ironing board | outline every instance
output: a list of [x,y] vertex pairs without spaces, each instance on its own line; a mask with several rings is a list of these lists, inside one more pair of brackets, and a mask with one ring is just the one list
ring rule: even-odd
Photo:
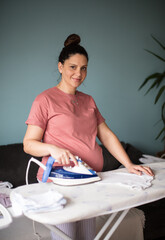
[[[35,221],[39,222],[43,224],[63,237],[63,239],[70,240],[70,238],[52,225],[54,225],[63,223],[79,221],[79,220],[91,218],[98,216],[107,214],[111,214],[109,218],[98,234],[95,238],[95,240],[98,240],[103,233],[115,217],[119,211],[121,214],[107,235],[104,239],[108,240],[125,216],[130,208],[158,200],[165,197],[165,161],[160,163],[153,163],[148,165],[154,170],[155,177],[152,183],[152,186],[144,190],[134,190],[122,185],[114,185],[107,183],[96,182],[91,184],[82,185],[76,186],[60,186],[50,183],[33,184],[22,186],[17,188],[12,191],[10,196],[12,201],[13,196],[14,192],[20,193],[24,196],[27,196],[33,192],[40,193],[46,191],[50,188],[62,193],[67,200],[67,204],[62,210],[54,212],[38,213],[25,213],[25,216]],[[122,172],[127,172],[127,169],[119,169],[113,171]],[[112,170],[108,173],[111,174]]]

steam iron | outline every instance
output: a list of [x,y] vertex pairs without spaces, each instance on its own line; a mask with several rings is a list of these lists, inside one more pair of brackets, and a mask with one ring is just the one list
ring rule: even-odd
[[[37,160],[33,158],[29,161],[32,161],[36,163],[45,170],[44,171],[42,179],[42,182],[47,182],[48,179],[52,180],[55,184],[69,186],[85,184],[98,181],[101,180],[101,179],[94,170],[93,170],[85,163],[78,157],[76,157],[78,163],[78,167],[73,164],[70,165],[72,166],[58,166],[53,166],[55,160],[53,157],[49,157],[47,162],[46,166]],[[27,181],[27,173],[26,175],[26,183]]]

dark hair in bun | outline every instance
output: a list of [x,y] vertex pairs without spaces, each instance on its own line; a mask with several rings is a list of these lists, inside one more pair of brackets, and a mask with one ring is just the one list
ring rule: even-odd
[[74,34],[72,34],[68,36],[64,43],[64,47],[61,52],[59,56],[59,62],[63,63],[62,64],[66,61],[65,60],[69,59],[69,57],[76,54],[80,54],[84,55],[87,59],[88,62],[88,54],[84,48],[80,45],[79,44],[81,40],[79,36],[80,35]]
[[73,44],[78,45],[81,41],[81,39],[79,35],[75,34],[72,34],[68,36],[64,43],[64,45],[65,47],[71,44]]

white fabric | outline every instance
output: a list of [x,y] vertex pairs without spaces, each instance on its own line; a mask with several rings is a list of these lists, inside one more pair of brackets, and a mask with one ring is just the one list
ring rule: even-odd
[[156,157],[151,155],[142,155],[142,157],[138,160],[141,162],[145,164],[151,163],[164,162],[165,162],[165,159]]
[[100,175],[102,179],[103,180],[98,183],[101,184],[115,184],[125,186],[132,189],[139,190],[143,190],[151,186],[152,182],[154,178],[151,176],[144,174],[141,175],[141,176],[134,174],[123,172],[115,172],[115,171],[110,174],[107,172],[100,173]]
[[30,196],[22,196],[22,195],[18,193],[14,193],[13,198],[13,208],[17,209],[18,205],[24,213],[37,213],[53,211],[59,210],[63,208],[66,203],[66,199],[63,198],[63,195],[58,192],[53,190],[54,189],[48,189],[48,191],[46,191],[43,193],[36,193],[32,191]]
[[4,228],[9,226],[12,221],[11,215],[10,215],[8,211],[4,206],[0,204],[0,230]]
[[7,188],[12,188],[13,186],[11,183],[6,181],[7,182],[4,182],[0,181],[0,188],[4,188],[9,187]]

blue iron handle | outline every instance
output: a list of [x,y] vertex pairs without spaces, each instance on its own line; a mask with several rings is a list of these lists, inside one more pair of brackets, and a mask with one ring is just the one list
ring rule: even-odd
[[42,182],[47,182],[49,176],[54,162],[55,162],[55,160],[51,155],[48,159],[47,163],[46,164],[46,170],[44,170],[43,177],[42,178]]
[[[42,179],[42,182],[47,182],[49,176],[54,162],[55,162],[55,160],[51,155],[48,159],[47,163],[46,164],[46,169],[44,171]],[[76,158],[78,162],[82,162],[82,160],[78,157],[76,155]]]

